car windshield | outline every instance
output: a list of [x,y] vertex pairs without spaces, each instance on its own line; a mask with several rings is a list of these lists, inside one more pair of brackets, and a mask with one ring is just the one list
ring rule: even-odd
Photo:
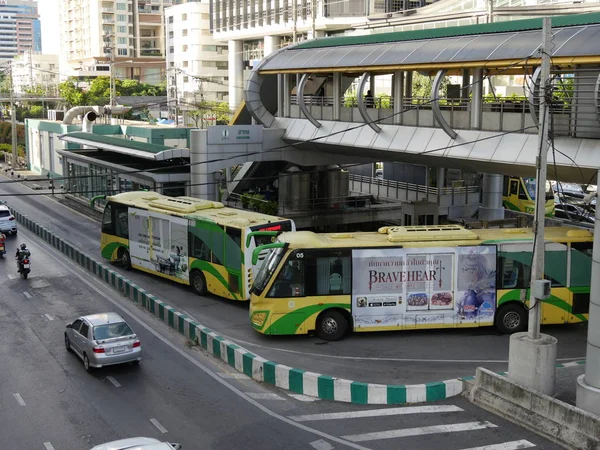
[[263,292],[281,260],[284,253],[284,248],[274,248],[268,250],[269,252],[263,264],[258,272],[253,285],[253,290],[259,295]]
[[[537,186],[536,179],[532,178],[524,178],[523,181],[530,197],[534,202],[536,198]],[[545,196],[546,200],[554,199],[552,188],[550,182],[546,181],[546,191]]]
[[0,217],[9,217],[11,215],[10,212],[11,211],[5,210],[0,210]]
[[94,334],[94,340],[102,340],[121,337],[132,335],[134,334],[128,325],[124,321],[119,323],[107,324],[94,327],[93,336]]

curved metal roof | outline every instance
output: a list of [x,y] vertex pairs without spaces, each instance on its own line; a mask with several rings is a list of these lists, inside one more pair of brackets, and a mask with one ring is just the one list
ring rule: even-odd
[[[328,38],[304,43],[283,49],[265,60],[258,68],[259,73],[305,72],[331,72],[388,71],[402,68],[406,69],[431,68],[505,67],[517,64],[523,65],[532,57],[538,58],[537,50],[541,46],[542,38],[541,19],[531,19],[506,23],[448,28],[444,30],[425,30],[421,32],[388,33],[380,35]],[[553,18],[553,24],[558,24],[560,28],[553,28],[552,56],[554,64],[591,63],[600,62],[600,54],[597,44],[600,40],[600,13],[571,16],[571,22],[566,22],[564,17]]]

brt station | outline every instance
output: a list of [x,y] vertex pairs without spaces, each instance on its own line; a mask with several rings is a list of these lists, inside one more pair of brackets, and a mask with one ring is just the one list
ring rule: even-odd
[[[234,177],[227,176],[230,199],[244,192],[244,177],[260,179],[268,167],[294,167],[279,173],[279,214],[291,217],[302,207],[332,193],[349,196],[369,195],[382,203],[395,204],[396,225],[434,224],[474,217],[487,220],[504,218],[502,197],[508,189],[503,176],[534,177],[538,138],[542,19],[525,20],[405,32],[323,38],[291,45],[266,56],[251,73],[244,89],[245,103],[236,116],[228,142],[215,137],[215,131],[195,130],[191,132],[191,162],[210,161],[225,155],[231,163],[245,165]],[[594,183],[600,158],[600,57],[596,44],[600,31],[600,13],[553,17],[550,52],[552,60],[551,79],[552,93],[548,179],[585,184]],[[216,161],[192,172],[193,195],[210,198],[217,194],[210,187],[217,170],[231,171]],[[346,172],[348,191],[320,189],[314,172]],[[413,95],[416,73],[431,79],[431,90],[425,98]],[[500,84],[510,84],[518,96],[501,97],[494,94]],[[383,180],[374,176],[374,163],[383,161]],[[231,136],[243,131],[253,140],[242,143]],[[391,95],[379,95],[379,86],[391,86]]]

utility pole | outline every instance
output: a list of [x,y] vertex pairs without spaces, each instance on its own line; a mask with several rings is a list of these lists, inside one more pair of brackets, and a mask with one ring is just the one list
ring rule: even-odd
[[312,28],[311,26],[312,34],[312,38],[316,40],[316,16],[317,14],[316,9],[317,1],[315,0],[311,0],[311,4]]
[[18,156],[17,147],[16,112],[15,110],[14,91],[13,66],[12,60],[9,64],[10,94],[11,121],[11,128],[12,150],[12,168],[13,172],[18,167],[17,160]]
[[293,37],[293,43],[297,43],[297,9],[298,3],[297,5],[298,0],[292,0],[292,13],[293,27],[293,31],[292,29],[293,34],[292,39]]
[[33,72],[32,53],[32,49],[30,46],[29,51],[29,62],[30,82],[30,87],[33,92],[34,83],[33,80]]
[[177,127],[179,124],[179,118],[178,120],[179,114],[178,93],[177,81],[178,69],[174,67],[173,87],[174,91],[175,107],[175,123]]
[[537,175],[535,218],[533,230],[535,234],[531,275],[531,296],[529,304],[529,320],[527,333],[516,333],[511,336],[509,352],[509,378],[530,388],[553,396],[555,387],[555,371],[557,344],[556,338],[540,333],[542,301],[550,296],[550,281],[544,279],[545,239],[544,227],[545,217],[545,198],[547,175],[547,158],[550,134],[550,103],[552,93],[550,83],[550,71],[551,57],[550,52],[552,36],[550,18],[543,18],[541,72],[539,83],[539,97],[540,98],[538,144],[539,153],[536,161]]
[[494,19],[493,15],[494,13],[494,0],[488,0],[488,23],[493,23]]

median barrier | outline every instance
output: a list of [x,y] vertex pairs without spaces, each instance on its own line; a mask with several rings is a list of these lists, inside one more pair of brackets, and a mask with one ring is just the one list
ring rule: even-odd
[[294,368],[265,359],[247,350],[179,312],[108,266],[95,260],[81,251],[75,246],[19,212],[11,208],[13,214],[19,223],[82,267],[119,292],[140,307],[145,309],[170,327],[201,347],[209,353],[223,361],[236,370],[257,381],[275,386],[295,393],[323,399],[360,404],[403,404],[433,402],[461,394],[463,390],[463,380],[458,378],[445,381],[412,385],[385,385],[352,381]]

